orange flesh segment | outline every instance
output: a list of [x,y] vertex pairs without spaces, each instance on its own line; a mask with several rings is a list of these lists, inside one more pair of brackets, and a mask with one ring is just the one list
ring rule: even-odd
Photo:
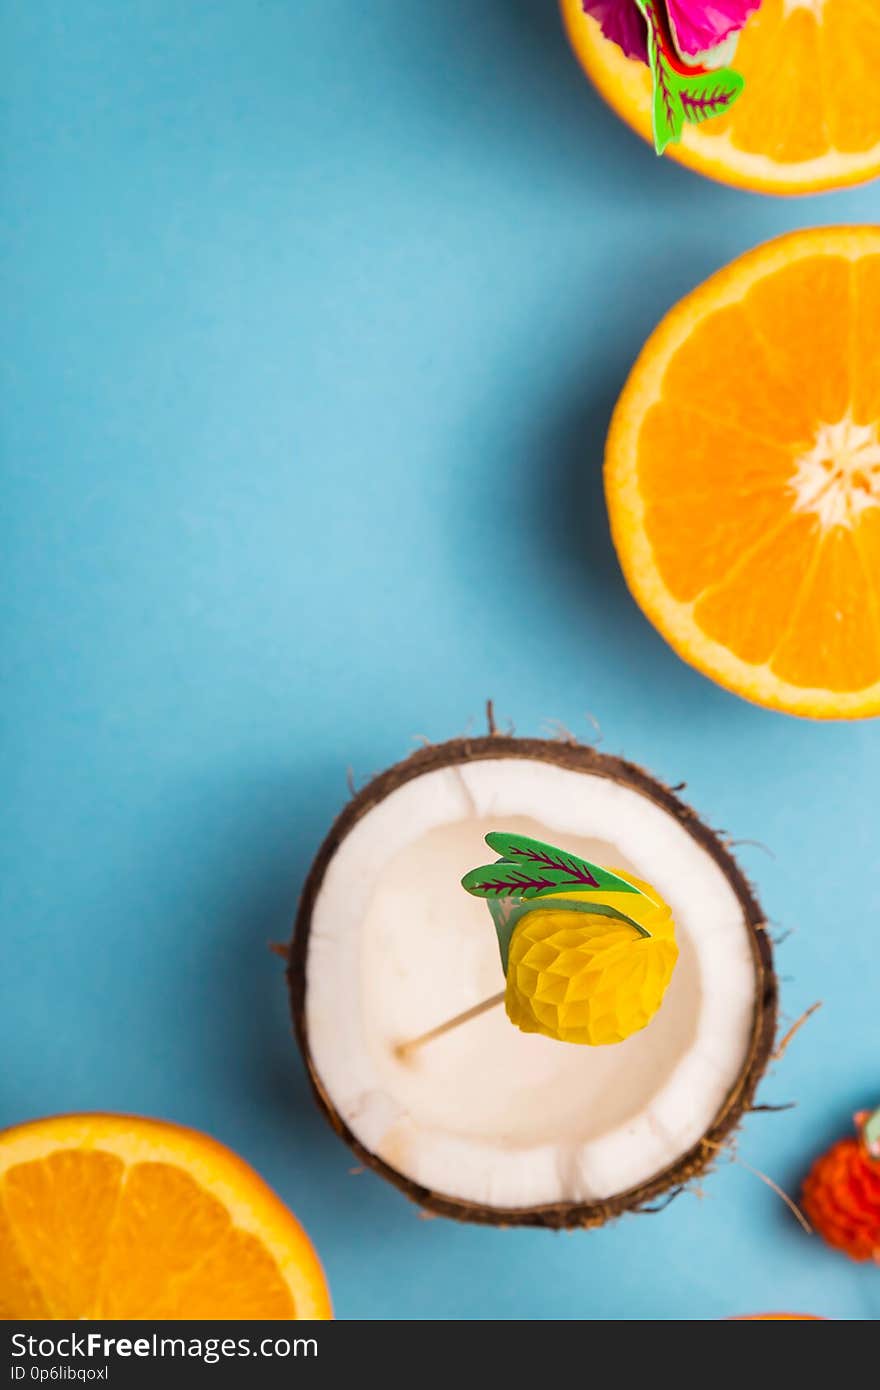
[[[143,1310],[143,1316],[160,1319],[181,1316],[180,1306],[187,1308],[186,1317],[228,1317],[234,1314],[219,1312],[219,1304],[247,1293],[247,1274],[259,1273],[253,1284],[253,1301],[272,1310],[259,1315],[287,1319],[295,1316],[294,1305],[280,1278],[276,1264],[265,1253],[263,1262],[239,1259],[244,1244],[257,1241],[241,1232],[234,1232],[228,1210],[181,1171],[165,1163],[141,1163],[130,1169],[107,1258],[96,1316],[122,1319],[125,1307],[133,1303]],[[194,1305],[202,1311],[189,1312]]]
[[[232,1227],[199,1268],[195,1269],[180,1283],[177,1305],[186,1307],[185,1317],[197,1319],[292,1319],[297,1315],[290,1293],[280,1278],[277,1266],[260,1242],[253,1235]],[[170,1318],[182,1315],[173,1311],[175,1304],[170,1302],[161,1307],[156,1316]]]
[[818,527],[813,517],[792,517],[780,530],[773,531],[718,588],[710,591],[697,602],[694,617],[705,632],[749,663],[760,665],[770,660],[792,619],[794,606],[800,596],[805,570],[809,566],[818,536]]
[[[810,438],[815,424],[796,381],[781,380],[770,359],[765,341],[756,331],[743,303],[719,308],[697,324],[692,333],[668,364],[664,381],[664,397],[728,422],[776,445],[790,443],[793,434],[802,440]],[[742,400],[749,401],[750,413],[745,420],[741,408]]]
[[246,1166],[202,1135],[195,1138],[206,1146],[200,1161],[211,1164],[216,1153],[219,1189],[250,1211],[257,1202],[266,1207],[273,1230],[264,1238],[237,1225],[229,1208],[179,1164],[165,1161],[131,1161],[95,1146],[59,1148],[35,1159],[0,1167],[0,1316],[5,1318],[292,1319],[298,1315],[293,1289],[268,1245],[274,1242],[285,1262],[294,1261],[308,1288],[309,1316],[329,1316],[329,1303],[317,1263],[299,1225]]
[[869,424],[880,420],[880,311],[880,255],[865,256],[853,269],[853,417],[858,424]]
[[[755,284],[744,300],[746,312],[760,335],[773,370],[800,402],[796,421],[792,417],[780,430],[780,442],[795,444],[804,440],[804,426],[808,426],[811,439],[819,422],[833,423],[843,418],[851,405],[851,331],[853,302],[850,264],[842,257],[823,255],[802,259]],[[751,407],[755,393],[753,389],[739,404]]]
[[832,690],[862,689],[880,680],[880,634],[867,575],[858,554],[853,530],[837,527],[827,533],[811,572],[806,578],[800,613],[773,656],[772,667],[783,679],[807,686],[820,686]]
[[[640,437],[640,473],[646,501],[646,528],[653,544],[657,563],[672,594],[681,602],[690,602],[707,588],[723,580],[745,551],[758,544],[786,506],[786,485],[791,474],[791,457],[784,448],[742,435],[732,421],[719,422],[664,399],[647,413]],[[712,459],[724,459],[723,473],[712,467]],[[737,528],[729,526],[730,511],[737,513]]]
[[843,151],[869,151],[876,145],[880,134],[880,83],[878,79],[878,56],[880,52],[880,11],[874,0],[827,0],[822,17],[822,59],[821,80],[830,144]]
[[92,1308],[112,1222],[121,1189],[124,1164],[112,1154],[58,1151],[41,1162],[16,1165],[7,1172],[3,1185],[5,1208],[28,1268],[57,1318],[74,1319]]
[[875,508],[864,513],[857,537],[858,546],[869,581],[876,608],[880,608],[880,509]]
[[12,1226],[0,1204],[0,1320],[29,1319],[46,1319],[49,1315],[49,1307],[33,1278],[23,1258],[14,1234]]
[[[829,144],[818,86],[821,69],[821,32],[815,16],[807,10],[796,10],[784,19],[778,0],[768,0],[741,34],[734,63],[745,79],[745,92],[727,117],[705,123],[708,136],[721,134],[727,122],[733,145],[744,152],[765,154],[782,163],[812,159],[826,152]],[[797,94],[804,77],[811,78],[815,86],[812,100],[801,100]]]
[[31,1279],[56,1318],[196,1318],[253,1317],[294,1318],[297,1311],[274,1262],[252,1235],[233,1229],[228,1210],[183,1171],[165,1163],[136,1163],[128,1169],[116,1156],[98,1151],[61,1150],[45,1160],[15,1166],[5,1175],[4,1199],[11,1226]]

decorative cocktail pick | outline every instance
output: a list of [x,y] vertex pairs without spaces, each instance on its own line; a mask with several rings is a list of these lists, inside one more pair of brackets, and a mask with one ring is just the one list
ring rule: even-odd
[[495,925],[506,986],[503,991],[398,1048],[403,1056],[504,1001],[509,1020],[524,1032],[538,1033],[563,1042],[593,1045],[619,1043],[649,1023],[661,1005],[678,956],[671,910],[651,887],[621,870],[612,871],[551,845],[520,835],[494,832],[486,836],[486,843],[501,856],[496,862],[468,872],[461,881],[467,892],[486,899]]
[[743,76],[728,66],[736,36],[762,0],[582,0],[583,10],[598,20],[606,37],[618,44],[626,55],[649,63],[653,80],[653,124],[656,152],[661,155],[668,144],[679,142],[686,123],[698,124],[728,112],[743,90]]
[[855,1116],[856,1136],[840,1140],[815,1162],[804,1184],[802,1198],[804,1210],[811,1224],[827,1242],[857,1261],[873,1260],[880,1264],[880,1108],[873,1111],[860,1112]]

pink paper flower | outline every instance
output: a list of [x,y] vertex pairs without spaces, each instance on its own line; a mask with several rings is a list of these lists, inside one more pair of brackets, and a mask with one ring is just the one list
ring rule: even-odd
[[[761,0],[665,0],[675,44],[681,54],[691,56],[709,51],[742,28],[751,14],[760,7]],[[583,11],[597,19],[605,36],[617,44],[627,56],[648,62],[646,24],[635,0],[582,0]]]
[[667,0],[667,8],[674,39],[680,53],[690,56],[706,52],[718,46],[731,35],[742,29],[751,14],[759,8],[761,0]]

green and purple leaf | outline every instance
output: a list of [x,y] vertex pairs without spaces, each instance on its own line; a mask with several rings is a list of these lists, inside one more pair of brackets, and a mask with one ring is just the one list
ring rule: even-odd
[[678,94],[685,120],[692,123],[701,123],[705,120],[725,114],[739,97],[744,87],[744,80],[740,74],[727,67],[715,71],[680,80]]
[[685,117],[684,110],[679,98],[676,81],[676,74],[652,39],[651,44],[651,65],[654,81],[653,126],[656,150],[659,155],[664,152],[668,144],[680,142]]
[[645,938],[651,934],[636,921],[616,908],[597,899],[595,895],[601,892],[627,893],[644,896],[641,890],[616,874],[569,852],[529,837],[503,832],[491,832],[485,836],[488,846],[504,856],[495,863],[471,871],[462,878],[462,885],[469,893],[486,899],[496,929],[503,969],[507,973],[510,941],[515,928],[527,912],[541,906],[540,899],[550,894],[577,893],[583,895],[554,902],[553,907],[572,912],[604,916],[627,923]]
[[486,836],[486,843],[503,857],[495,863],[471,871],[462,878],[462,885],[469,893],[491,899],[515,898],[528,899],[560,892],[615,892],[638,893],[638,889],[616,874],[557,847],[523,836],[501,832],[493,832]]

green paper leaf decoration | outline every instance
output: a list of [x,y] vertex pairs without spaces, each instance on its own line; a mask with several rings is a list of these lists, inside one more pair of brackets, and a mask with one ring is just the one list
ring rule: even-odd
[[647,21],[649,61],[654,85],[653,122],[655,145],[658,154],[662,154],[669,144],[679,142],[685,123],[698,124],[727,112],[742,93],[745,84],[742,75],[729,68],[690,72],[675,60],[665,39],[669,24],[665,12],[659,9],[660,0],[635,0]]
[[612,872],[569,852],[530,837],[503,832],[491,832],[485,836],[487,845],[503,856],[497,862],[469,871],[460,881],[467,892],[486,899],[495,926],[505,977],[507,973],[510,942],[514,929],[525,914],[543,905],[540,899],[562,892],[576,893],[581,896],[552,902],[552,908],[569,912],[605,916],[629,924],[644,938],[651,934],[636,921],[617,908],[597,900],[596,894],[612,892],[647,897],[639,888]]
[[679,143],[684,123],[684,112],[675,83],[675,75],[661,55],[657,54],[656,60],[652,65],[654,76],[654,93],[653,124],[656,152],[661,155],[670,143]]
[[[570,891],[606,891],[638,893],[638,889],[618,875],[576,855],[530,837],[502,832],[490,832],[485,838],[488,846],[501,856],[499,863],[509,865],[538,878],[553,876],[553,887],[540,888],[527,896],[535,896],[542,892],[560,891],[561,886]],[[499,864],[492,868],[497,872]]]
[[741,94],[745,85],[742,75],[729,68],[721,69],[687,78],[679,78],[678,98],[684,112],[684,119],[691,123],[698,124],[708,119],[725,114]]
[[599,879],[591,876],[588,882],[584,870],[574,871],[569,867],[524,866],[504,860],[469,871],[462,879],[462,886],[472,895],[492,899],[516,898],[529,900],[539,897],[566,892],[594,893],[600,891],[638,892],[631,885],[621,886],[623,882],[601,870]]

